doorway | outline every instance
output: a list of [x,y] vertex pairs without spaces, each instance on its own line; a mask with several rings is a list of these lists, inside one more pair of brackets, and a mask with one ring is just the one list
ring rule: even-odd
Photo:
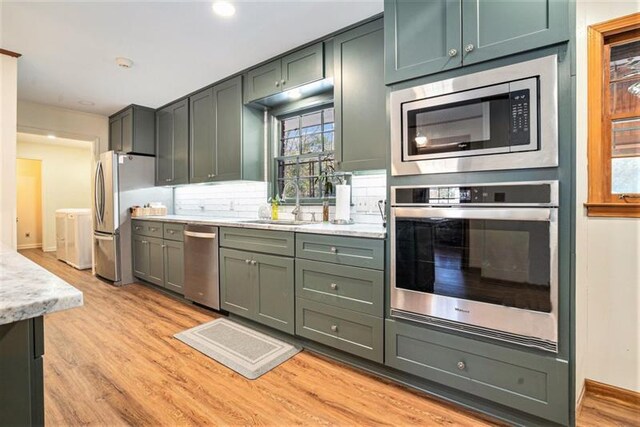
[[42,248],[43,241],[42,224],[42,161],[38,160],[18,158],[17,161],[17,249],[21,249]]

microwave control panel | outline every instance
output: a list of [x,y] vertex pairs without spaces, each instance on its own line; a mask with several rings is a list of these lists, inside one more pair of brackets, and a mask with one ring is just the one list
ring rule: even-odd
[[530,94],[528,89],[521,90],[510,92],[511,121],[510,126],[510,139],[511,145],[526,145],[529,143],[530,133]]

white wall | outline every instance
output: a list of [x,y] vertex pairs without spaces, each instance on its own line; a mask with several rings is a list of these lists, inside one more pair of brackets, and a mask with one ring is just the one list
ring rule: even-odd
[[587,171],[587,26],[640,11],[640,3],[636,0],[610,1],[576,0],[576,83],[577,87],[576,172],[577,183],[576,254],[576,321],[577,325],[576,350],[576,380],[577,396],[581,392],[585,378],[640,392],[640,219],[587,218],[583,205],[587,199],[588,182]]
[[95,145],[94,150],[96,155],[108,150],[108,132],[109,128],[108,117],[94,114],[65,109],[53,106],[24,101],[18,101],[18,112],[17,123],[19,132],[31,133],[43,135],[52,133],[57,136],[71,139],[93,141]]
[[0,243],[16,248],[16,128],[17,73],[17,59],[0,53]]
[[87,142],[87,148],[66,147],[53,144],[44,144],[25,142],[18,139],[17,152],[17,157],[27,159],[42,160],[42,184],[43,250],[52,251],[56,249],[55,220],[55,210],[65,208],[91,208],[92,174],[93,159],[90,144]]

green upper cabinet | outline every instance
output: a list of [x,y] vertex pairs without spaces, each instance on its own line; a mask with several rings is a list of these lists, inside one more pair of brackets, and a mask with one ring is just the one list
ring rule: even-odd
[[109,136],[109,149],[114,151],[132,154],[151,155],[155,155],[155,140],[154,110],[149,108],[136,105],[132,105],[124,110],[110,117]]
[[334,40],[334,76],[335,140],[336,159],[340,169],[344,171],[384,169],[386,165],[386,158],[388,134],[386,127],[386,89],[384,81],[384,44],[383,23],[381,19],[366,24],[336,36]]
[[189,121],[188,101],[185,99],[170,105],[156,112],[156,185],[170,185],[187,184],[188,178]]
[[262,179],[262,169],[264,146],[263,115],[261,111],[243,105],[242,96],[243,92],[242,76],[236,76],[190,97],[190,165],[189,182],[196,183],[245,179],[258,180]]
[[387,84],[462,66],[462,55],[460,50],[461,40],[461,5],[460,0],[426,0],[422,1],[408,0],[386,0],[384,7],[385,39],[385,75]]
[[248,71],[247,76],[247,90],[245,101],[250,102],[262,99],[299,86],[324,79],[324,62],[323,43],[320,42]]
[[480,62],[568,40],[569,36],[568,5],[568,0],[531,0],[516,2],[484,0],[463,0],[463,38],[462,43],[464,55],[463,63],[468,64]]
[[538,0],[516,1],[476,0],[385,0],[384,10],[385,30],[385,82],[390,84],[431,74],[452,68],[489,60],[569,40],[568,0]]

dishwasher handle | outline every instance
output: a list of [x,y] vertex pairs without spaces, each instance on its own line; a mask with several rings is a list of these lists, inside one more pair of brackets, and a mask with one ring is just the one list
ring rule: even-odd
[[215,239],[216,237],[216,233],[208,233],[200,232],[186,231],[185,229],[184,234],[185,236],[199,238],[211,239]]

